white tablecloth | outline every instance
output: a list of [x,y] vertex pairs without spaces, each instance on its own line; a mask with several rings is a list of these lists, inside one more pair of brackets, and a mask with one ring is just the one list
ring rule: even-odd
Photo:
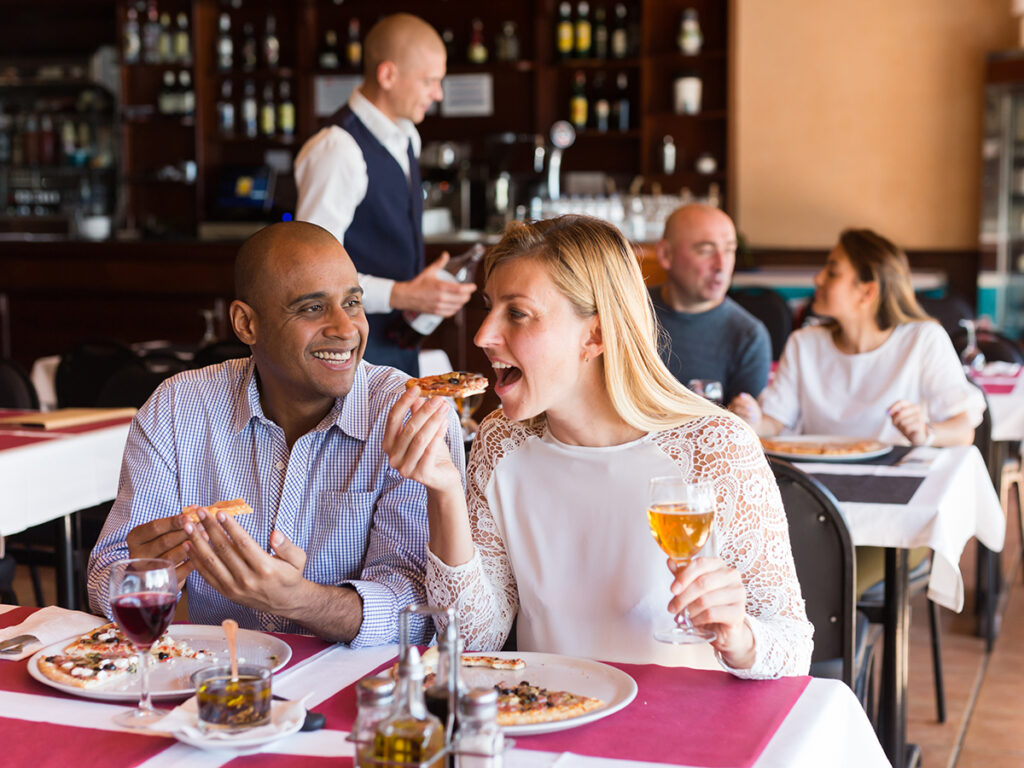
[[931,450],[935,458],[927,465],[912,464],[888,467],[850,464],[797,463],[798,467],[811,474],[826,473],[885,476],[924,476],[924,481],[908,504],[885,504],[840,501],[840,509],[849,527],[855,545],[908,548],[927,545],[935,553],[928,593],[930,599],[954,611],[962,611],[964,599],[963,579],[958,564],[965,545],[974,536],[991,550],[1001,551],[1004,545],[1005,521],[998,497],[994,490],[982,457],[974,445]]
[[1007,394],[987,394],[988,401],[992,416],[992,439],[996,441],[1019,441],[1024,440],[1024,375],[1019,375],[1013,391]]
[[72,435],[50,436],[31,444],[0,451],[0,535],[8,535],[115,498],[121,462],[129,427],[127,423]]

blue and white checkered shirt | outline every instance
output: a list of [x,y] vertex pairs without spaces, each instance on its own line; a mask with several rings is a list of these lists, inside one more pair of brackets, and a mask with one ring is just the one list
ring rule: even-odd
[[[399,610],[411,603],[425,603],[424,578],[428,532],[425,488],[393,471],[381,446],[389,410],[403,391],[408,376],[395,369],[360,363],[352,389],[313,430],[298,439],[289,453],[283,430],[262,413],[252,358],[181,373],[164,382],[136,415],[129,432],[116,500],[89,562],[88,589],[92,608],[110,617],[108,586],[110,564],[128,556],[127,533],[138,524],[179,513],[183,506],[243,497],[255,512],[235,519],[268,552],[270,535],[276,528],[307,553],[304,578],[322,584],[352,586],[363,599],[363,620],[353,648],[397,642]],[[309,632],[299,625],[276,615],[243,607],[224,598],[195,571],[187,579],[189,614],[192,621],[211,625],[233,617],[242,627],[266,631]],[[448,439],[454,465],[464,467],[464,451],[457,416],[451,410]],[[428,618],[414,615],[410,624],[412,642],[427,642],[434,631]]]

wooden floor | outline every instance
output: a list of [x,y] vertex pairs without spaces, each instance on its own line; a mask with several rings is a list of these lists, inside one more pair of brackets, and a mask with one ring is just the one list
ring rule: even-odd
[[[947,702],[947,723],[939,725],[936,720],[926,603],[923,594],[912,603],[908,733],[909,741],[921,747],[924,768],[1019,768],[1024,765],[1024,582],[1021,569],[1016,511],[1010,517],[1002,567],[1010,588],[1004,593],[1002,630],[992,654],[985,655],[983,639],[974,636],[976,622],[973,607],[975,544],[971,541],[961,561],[967,594],[967,605],[961,615],[942,610],[942,650]],[[33,604],[31,584],[26,568],[19,566],[14,588],[23,604]],[[42,573],[45,604],[56,602],[53,570],[43,568]]]

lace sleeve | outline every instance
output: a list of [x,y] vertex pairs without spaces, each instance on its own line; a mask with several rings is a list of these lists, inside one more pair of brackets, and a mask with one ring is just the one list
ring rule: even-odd
[[695,420],[657,436],[658,445],[672,457],[686,477],[712,479],[720,499],[718,537],[719,556],[739,571],[746,590],[748,622],[755,636],[757,658],[750,669],[738,670],[722,665],[738,677],[763,678],[806,674],[810,666],[813,628],[807,618],[790,546],[788,525],[777,484],[753,433],[730,416],[714,416]]
[[[427,596],[431,604],[452,607],[460,622],[460,634],[469,650],[499,650],[503,645],[519,608],[518,589],[504,544],[486,497],[486,490],[494,469],[500,459],[514,451],[530,434],[525,428],[506,419],[499,409],[482,422],[474,442],[467,472],[467,497],[469,520],[473,534],[475,553],[470,562],[454,567],[449,566],[428,551],[427,581]],[[443,634],[446,624],[443,619],[437,621],[438,632]]]

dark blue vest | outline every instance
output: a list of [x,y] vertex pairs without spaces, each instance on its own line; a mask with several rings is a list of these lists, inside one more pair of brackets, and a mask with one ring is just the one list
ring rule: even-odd
[[[423,268],[422,216],[423,204],[421,180],[417,160],[409,146],[410,178],[408,182],[400,165],[347,105],[331,117],[330,122],[347,131],[360,147],[367,167],[368,183],[366,195],[356,209],[351,223],[344,235],[343,244],[353,261],[358,272],[400,281],[412,280]],[[396,367],[414,376],[418,375],[418,351],[399,348],[386,334],[391,324],[404,322],[396,310],[389,313],[368,315],[370,331],[364,357],[368,362]]]

